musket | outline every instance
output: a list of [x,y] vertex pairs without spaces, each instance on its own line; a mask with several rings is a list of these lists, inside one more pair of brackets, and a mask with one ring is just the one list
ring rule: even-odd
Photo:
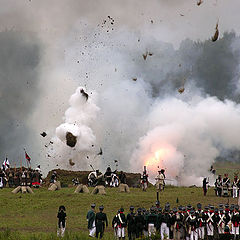
[[95,170],[91,164],[90,165],[90,166],[93,170],[94,172]]

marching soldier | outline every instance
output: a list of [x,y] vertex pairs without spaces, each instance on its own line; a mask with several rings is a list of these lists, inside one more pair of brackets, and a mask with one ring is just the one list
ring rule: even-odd
[[94,237],[95,233],[96,233],[95,218],[95,204],[91,204],[91,210],[88,211],[87,215],[88,227],[89,231],[89,235],[90,237]]
[[232,184],[233,198],[237,198],[238,196],[238,192],[240,183],[238,177],[239,176],[235,176]]
[[100,239],[102,238],[104,233],[105,227],[105,222],[106,224],[106,228],[108,225],[107,216],[104,212],[103,214],[104,207],[102,206],[99,207],[99,212],[97,213],[95,217],[96,231],[96,237],[97,239],[100,234]]
[[128,213],[127,218],[128,234],[128,236],[129,240],[135,239],[135,230],[136,232],[135,226],[136,228],[135,223],[135,219],[134,208],[132,205],[130,208],[130,213]]

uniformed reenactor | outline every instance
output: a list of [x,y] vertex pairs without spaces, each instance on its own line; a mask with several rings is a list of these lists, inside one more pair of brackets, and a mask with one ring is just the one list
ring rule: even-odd
[[120,211],[119,209],[116,215],[115,215],[112,221],[112,227],[114,231],[114,235],[115,239],[118,239],[118,233],[117,232],[118,230],[117,226],[118,222],[118,215],[120,212]]
[[218,213],[218,208],[215,208],[214,210],[214,214],[212,218],[213,219],[214,231],[214,239],[219,239],[219,237],[218,224],[220,220],[219,211]]
[[96,231],[96,238],[100,237],[100,239],[102,238],[104,233],[105,227],[105,222],[106,224],[106,228],[108,225],[107,215],[104,212],[103,214],[104,207],[102,206],[99,207],[99,212],[97,213],[95,217]]
[[232,184],[233,198],[237,198],[238,197],[238,193],[240,182],[238,178],[238,176],[235,176]]
[[128,235],[129,240],[135,239],[135,234],[136,230],[135,219],[134,207],[132,206],[130,206],[130,213],[128,213],[127,218]]
[[207,215],[206,227],[207,229],[207,236],[209,240],[211,239],[213,240],[214,238],[213,239],[214,233],[214,223],[213,219],[214,213],[214,207],[212,206],[210,206],[210,209]]
[[179,211],[178,212],[176,208],[173,208],[173,213],[171,217],[171,220],[173,224],[173,239],[178,240],[182,239],[181,238],[182,233],[181,229],[182,231],[182,226],[183,216],[181,215],[181,211],[182,207],[179,207]]
[[228,191],[230,184],[230,179],[228,178],[228,174],[224,174],[224,177],[222,182],[223,190],[223,196],[228,196],[229,194],[228,195]]
[[191,240],[196,240],[198,239],[197,226],[197,216],[196,218],[195,213],[193,209],[191,209],[189,213],[189,215],[186,220],[188,226],[188,230],[189,238]]
[[219,211],[219,221],[217,225],[218,229],[219,239],[225,239],[223,238],[224,236],[224,227],[225,229],[224,216],[225,216],[224,211],[222,206],[220,206]]
[[89,210],[86,217],[88,222],[88,226],[89,234],[90,237],[94,237],[96,232],[95,219],[95,204],[91,204],[91,210]]
[[219,198],[220,197],[222,196],[222,179],[221,175],[219,175],[215,182],[216,194]]
[[156,234],[156,229],[158,217],[156,213],[155,212],[154,207],[151,207],[150,210],[150,214],[146,217],[146,221],[148,228],[148,236],[150,237]]
[[224,220],[224,234],[223,239],[225,240],[226,234],[229,235],[230,235],[230,231],[231,221],[230,211],[228,207],[229,207],[227,203],[225,206],[225,212],[223,220]]
[[164,175],[165,170],[164,169],[160,169],[162,170],[158,171],[158,174],[156,178],[155,177],[156,181],[156,187],[158,191],[163,191],[164,189],[165,183],[164,179],[165,181],[165,173]]
[[144,169],[142,177],[141,175],[141,180],[142,190],[145,191],[147,190],[148,184],[148,175],[145,167]]
[[231,218],[232,226],[232,230],[231,232],[234,237],[234,239],[239,239],[239,232],[240,220],[239,209],[238,205],[236,205],[233,213]]
[[8,174],[8,184],[10,188],[14,186],[14,171],[12,170],[10,170]]
[[144,216],[142,214],[142,210],[143,209],[139,208],[137,209],[137,213],[135,217],[135,222],[136,234],[136,238],[142,238],[143,236],[144,220]]
[[198,203],[197,206],[196,216],[197,218],[197,228],[198,238],[200,239],[204,239],[205,234],[205,230],[206,224],[203,218],[203,212],[201,203]]
[[161,231],[161,238],[164,239],[164,235],[168,236],[166,237],[168,238],[170,234],[169,235],[170,219],[169,211],[170,209],[170,205],[167,203],[165,206],[164,212],[163,212],[162,216]]
[[65,210],[66,212],[66,208],[64,206],[60,206],[59,209],[57,216],[58,220],[58,225],[57,236],[64,237],[64,235],[66,227],[66,215],[67,217]]
[[142,210],[142,211],[144,219],[144,223],[143,230],[144,237],[148,237],[148,230],[147,219],[148,213],[144,207]]
[[125,239],[125,229],[127,225],[126,216],[125,218],[124,209],[122,208],[120,208],[120,212],[118,214],[116,219],[117,223],[117,233],[118,239]]

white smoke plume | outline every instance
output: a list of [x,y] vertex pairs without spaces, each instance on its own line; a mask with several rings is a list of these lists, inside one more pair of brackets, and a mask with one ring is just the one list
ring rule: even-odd
[[[119,2],[107,0],[97,5],[96,1],[54,0],[31,1],[1,0],[3,7],[0,12],[2,30],[21,31],[23,36],[27,31],[37,36],[37,41],[33,38],[30,42],[39,46],[38,61],[36,65],[37,91],[32,90],[28,102],[33,104],[29,108],[29,112],[24,120],[30,133],[25,144],[32,143],[30,154],[36,166],[40,162],[45,172],[52,168],[61,167],[69,169],[89,169],[89,163],[103,170],[116,159],[119,161],[119,168],[128,171],[140,171],[149,159],[154,163],[149,165],[150,175],[155,176],[158,166],[166,168],[169,178],[176,178],[184,185],[199,183],[199,177],[206,175],[210,166],[221,153],[240,149],[237,141],[239,110],[240,25],[238,11],[240,4],[238,0],[229,1],[217,0],[205,1],[200,7],[193,0],[154,0],[150,1],[138,0],[123,0]],[[66,145],[66,131],[70,131],[77,136],[77,144],[73,149]],[[214,43],[209,40],[214,32],[215,24],[219,20],[220,39]],[[79,93],[79,86],[83,86],[89,97],[87,103]],[[13,131],[14,139],[23,139],[25,131]],[[103,150],[103,156],[94,158],[101,146]],[[39,133],[43,130],[47,132],[47,138],[42,138]],[[8,106],[2,103],[1,112],[7,111]],[[180,96],[178,89],[184,85],[185,90]],[[145,61],[142,54],[151,53]],[[3,129],[14,129],[2,123]],[[68,107],[68,99],[77,88],[71,99]],[[74,162],[74,166],[69,165],[70,158]],[[1,78],[1,83],[11,75]],[[1,146],[7,146],[3,138],[0,142],[4,142]],[[26,96],[23,89],[20,96]],[[12,96],[10,88],[8,96]],[[20,76],[18,72],[13,76]]]
[[[92,92],[92,97],[86,100],[86,97],[80,92],[86,88],[78,87],[75,93],[70,97],[69,102],[70,107],[66,110],[64,118],[64,122],[56,128],[56,136],[53,140],[53,143],[49,147],[49,154],[53,160],[52,167],[58,166],[64,168],[68,168],[77,169],[85,164],[93,157],[95,148],[96,137],[91,127],[91,126],[96,119],[99,108],[95,105],[94,101],[94,97],[95,93]],[[76,137],[76,143],[74,147],[68,146],[66,137],[67,133],[71,133],[72,135]],[[70,162],[75,164],[71,166]]]

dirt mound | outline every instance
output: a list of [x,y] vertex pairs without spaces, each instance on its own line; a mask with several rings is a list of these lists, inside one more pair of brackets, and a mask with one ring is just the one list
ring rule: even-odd
[[[63,187],[64,186],[72,185],[72,179],[74,178],[78,178],[79,182],[82,184],[87,184],[87,178],[89,174],[92,171],[74,171],[58,169],[54,169],[54,170],[50,171],[47,176],[44,182],[48,185],[49,185],[51,176],[53,172],[53,171],[57,171],[58,181],[60,181]],[[140,183],[140,173],[124,173],[126,174],[127,182],[128,186],[131,187],[139,187]],[[119,176],[119,171],[118,174]]]

